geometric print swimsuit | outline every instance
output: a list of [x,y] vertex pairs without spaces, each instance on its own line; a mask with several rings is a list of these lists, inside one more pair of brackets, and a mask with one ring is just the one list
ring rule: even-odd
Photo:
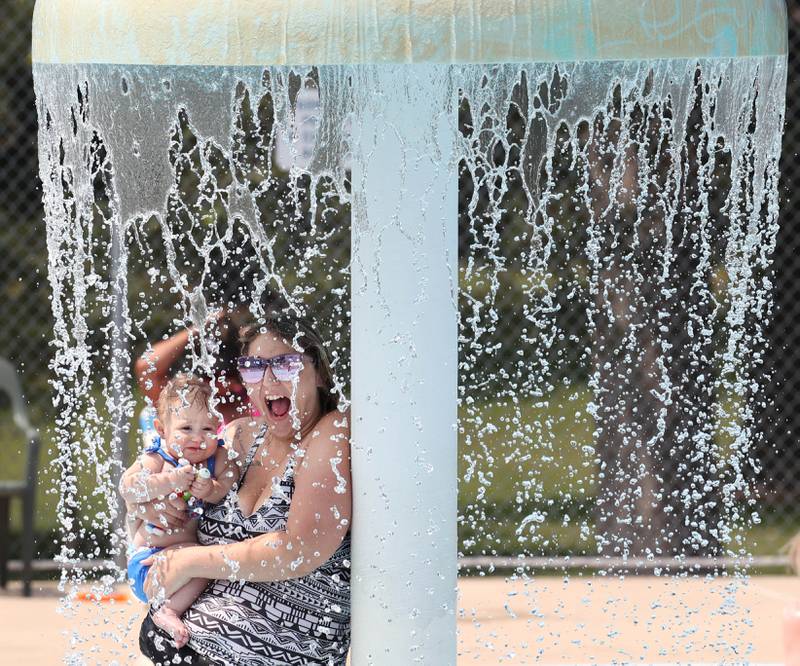
[[[227,580],[213,580],[183,617],[190,634],[189,645],[197,652],[223,664],[240,664],[244,666],[299,666],[310,665],[345,666],[350,640],[350,561],[351,539],[349,530],[339,547],[327,562],[306,576],[283,581],[251,582],[234,582]],[[290,455],[283,476],[273,478],[271,497],[250,516],[243,515],[238,502],[238,489],[245,477],[264,435],[263,431],[248,451],[241,480],[220,503],[206,507],[198,525],[198,540],[201,545],[222,544],[242,541],[266,533],[285,530],[294,489],[295,454]]]

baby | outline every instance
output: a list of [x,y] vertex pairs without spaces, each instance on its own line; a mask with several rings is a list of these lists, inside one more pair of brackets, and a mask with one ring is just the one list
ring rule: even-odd
[[[179,374],[161,390],[156,409],[157,417],[154,424],[159,437],[122,476],[120,490],[128,506],[130,543],[129,549],[128,576],[137,597],[146,603],[150,602],[144,590],[150,567],[142,564],[144,560],[167,548],[176,548],[196,543],[197,516],[202,512],[202,502],[216,503],[225,496],[236,478],[233,462],[217,436],[219,421],[210,411],[211,387],[193,375]],[[206,586],[207,580],[193,579],[160,606],[153,616],[153,621],[173,637],[178,648],[186,644],[190,635],[180,618]],[[136,505],[171,496],[181,496],[189,502],[192,519],[183,528],[171,530],[147,523],[139,518]]]

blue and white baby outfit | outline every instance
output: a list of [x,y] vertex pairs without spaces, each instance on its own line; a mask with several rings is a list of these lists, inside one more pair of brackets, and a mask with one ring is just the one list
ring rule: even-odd
[[[144,566],[142,562],[161,551],[164,547],[141,547],[137,548],[130,546],[128,556],[127,575],[133,592],[137,598],[146,603],[148,602],[144,589],[144,585],[150,566]],[[145,450],[148,453],[156,453],[168,462],[176,467],[180,466],[179,462],[162,447],[160,437],[156,436]],[[196,499],[190,510],[194,517],[202,512],[202,502]],[[206,466],[213,479],[215,471],[215,455],[207,459]],[[223,442],[220,438],[218,445],[223,447]],[[153,525],[153,529],[160,530],[159,526]]]

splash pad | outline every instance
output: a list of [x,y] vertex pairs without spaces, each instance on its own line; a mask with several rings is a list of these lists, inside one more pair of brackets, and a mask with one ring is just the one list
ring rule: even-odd
[[[235,272],[250,275],[232,301],[255,307],[269,291],[326,325],[340,388],[351,384],[354,458],[353,664],[455,662],[456,515],[462,530],[462,554],[496,556],[504,521],[519,552],[554,557],[574,551],[616,561],[668,559],[663,573],[680,572],[687,557],[728,556],[747,564],[738,531],[759,520],[751,487],[760,357],[770,306],[769,268],[776,230],[777,174],[785,76],[785,10],[781,1],[671,2],[531,2],[390,5],[252,2],[212,3],[38,2],[34,25],[34,56],[55,327],[55,358],[65,587],[82,580],[71,562],[120,552],[119,520],[113,492],[132,410],[129,340],[150,334],[153,310],[174,305],[174,324],[202,326]],[[288,169],[272,164],[277,137],[295,137],[298,93],[312,88],[320,98],[311,157],[305,161],[291,148]],[[211,372],[216,345],[212,331],[192,363]],[[507,515],[492,514],[500,484],[511,496]],[[543,468],[569,481],[554,495]],[[546,532],[554,515],[577,536]],[[456,482],[461,477],[463,502],[456,511]],[[93,481],[79,480],[79,468],[92,470]]]

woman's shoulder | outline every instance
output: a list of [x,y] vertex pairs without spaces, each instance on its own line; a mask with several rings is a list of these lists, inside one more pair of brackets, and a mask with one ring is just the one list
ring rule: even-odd
[[337,497],[351,492],[349,483],[351,458],[350,443],[350,409],[341,410],[337,409],[324,415],[320,418],[306,437],[302,447],[301,460],[295,475],[296,491],[310,493],[319,500],[319,493],[334,492]]
[[257,420],[252,417],[248,416],[238,418],[226,424],[221,434],[223,440],[226,446],[231,447],[240,452],[245,453],[252,444],[255,438],[263,429],[263,425]]
[[256,431],[262,426],[262,422],[252,416],[241,416],[226,423],[223,429],[223,433],[244,433],[250,431]]
[[340,409],[335,409],[325,414],[320,418],[315,427],[317,429],[330,429],[350,432],[350,407]]
[[350,435],[350,408],[336,409],[323,415],[317,422],[307,437],[306,448],[324,446],[331,443],[342,445],[349,445]]

